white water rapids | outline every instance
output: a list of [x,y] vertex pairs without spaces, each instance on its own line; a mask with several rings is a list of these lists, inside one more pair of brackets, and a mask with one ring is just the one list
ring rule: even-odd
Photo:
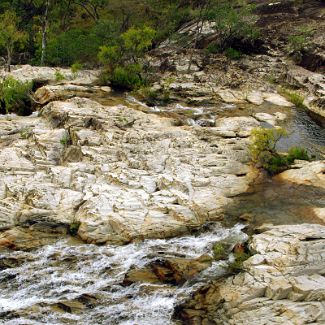
[[[170,239],[158,240],[147,240],[141,243],[134,243],[123,246],[99,246],[83,244],[71,244],[66,240],[62,240],[53,245],[49,245],[32,252],[9,252],[1,255],[0,259],[11,258],[17,258],[24,261],[18,266],[0,271],[0,323],[9,325],[32,324],[85,324],[160,325],[173,324],[172,316],[175,305],[204,283],[225,273],[225,262],[214,262],[210,268],[204,271],[195,279],[180,286],[137,283],[127,286],[121,286],[126,273],[132,266],[141,267],[160,257],[173,257],[196,258],[211,251],[214,243],[226,238],[234,243],[244,240],[247,236],[241,231],[244,226],[238,225],[229,229],[224,228],[219,224],[215,224],[208,231],[193,235]],[[84,295],[96,298],[95,304],[76,312],[66,311],[52,306],[63,301],[71,301]]]

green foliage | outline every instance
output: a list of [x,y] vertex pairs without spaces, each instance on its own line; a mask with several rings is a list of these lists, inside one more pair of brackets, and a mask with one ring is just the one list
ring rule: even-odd
[[[89,28],[88,27],[72,28],[57,34],[53,34],[49,35],[46,59],[48,65],[57,66],[70,66],[76,62],[91,66],[97,64],[97,55],[99,47],[103,45],[105,42],[109,42],[115,39],[116,35],[114,24],[104,21],[99,21],[97,24]],[[40,55],[40,48],[37,53],[38,58]]]
[[98,54],[98,58],[101,63],[105,65],[105,69],[108,79],[113,87],[124,88],[129,90],[136,89],[146,84],[146,80],[143,76],[143,66],[140,61],[140,58],[147,49],[151,46],[155,31],[149,27],[145,26],[142,28],[135,28],[134,26],[121,35],[118,45],[101,46]]
[[223,243],[216,243],[213,247],[213,251],[214,259],[217,260],[221,260],[226,258],[227,256],[226,248],[225,247]]
[[27,40],[27,35],[23,32],[18,29],[19,19],[16,14],[16,13],[10,10],[6,10],[0,17],[0,47],[6,48],[7,54],[7,59],[8,69],[10,69],[11,59],[15,48],[22,48]]
[[254,5],[243,3],[243,1],[231,0],[233,1],[217,1],[213,9],[209,13],[209,20],[213,20],[216,24],[215,28],[220,32],[220,43],[219,45],[221,49],[225,48],[227,44],[231,44],[233,39],[241,39],[252,40],[256,39],[259,35],[259,31],[255,24],[256,19],[253,14]]
[[68,135],[63,136],[60,140],[60,144],[64,146],[68,146],[70,142],[70,139]]
[[286,159],[277,153],[276,149],[276,145],[282,137],[287,135],[287,132],[282,128],[269,129],[263,128],[257,128],[252,130],[251,137],[252,135],[252,142],[249,148],[251,156],[253,163],[269,172],[271,174],[275,174],[280,172],[286,169],[288,165]]
[[209,44],[206,48],[206,52],[210,53],[211,54],[216,54],[220,52],[220,48],[218,44],[213,42]]
[[252,142],[249,148],[251,153],[252,161],[256,163],[263,162],[264,157],[267,154],[275,155],[276,151],[276,145],[281,138],[288,135],[287,134],[286,130],[282,128],[274,128],[270,129],[264,128],[254,128],[251,133],[252,138]]
[[302,160],[310,160],[307,150],[303,148],[298,147],[294,147],[289,150],[287,155],[278,153],[276,150],[276,145],[282,136],[287,136],[287,132],[281,128],[272,129],[258,128],[252,130],[252,142],[249,148],[252,160],[257,166],[261,167],[267,171],[272,175],[276,174],[285,170],[293,163],[295,159]]
[[133,89],[138,88],[145,84],[145,80],[142,78],[141,74],[142,68],[140,65],[136,64],[129,64],[131,65],[121,66],[116,66],[110,76],[110,81],[112,86],[114,87],[132,90]]
[[71,65],[71,71],[74,75],[78,73],[79,71],[83,69],[83,65],[81,63],[77,62]]
[[32,82],[22,82],[13,78],[14,77],[7,77],[4,81],[0,83],[0,101],[2,105],[5,109],[7,113],[12,112],[20,114],[24,114],[26,110],[26,106],[30,106],[31,104],[30,95],[32,90],[32,86],[33,86]]
[[65,77],[61,72],[57,70],[55,73],[55,80],[58,82],[60,82],[64,80],[65,78]]
[[71,236],[77,236],[80,225],[80,222],[75,222],[71,224],[70,224],[69,228],[69,232]]
[[234,255],[234,261],[232,262],[228,265],[229,269],[233,272],[240,272],[243,268],[243,264],[247,259],[251,257],[251,254],[244,252],[236,252],[232,255]]
[[155,91],[151,86],[143,86],[136,90],[135,94],[140,100],[144,101],[148,104],[151,105],[155,105],[159,99],[159,93],[156,89]]
[[289,48],[288,49],[294,52],[298,52],[302,51],[305,47],[309,45],[311,40],[311,37],[314,33],[314,27],[309,25],[305,25],[298,28],[295,34],[288,37]]
[[225,54],[227,57],[228,58],[232,60],[237,60],[241,58],[242,54],[241,52],[231,47],[230,47],[226,49]]
[[309,161],[310,159],[310,158],[306,149],[305,148],[297,147],[291,147],[288,152],[287,160],[291,165],[294,161],[295,160],[305,160]]
[[151,28],[147,26],[142,27],[144,28],[138,28],[132,27],[127,31],[121,35],[122,38],[124,43],[124,47],[125,51],[131,55],[133,57],[138,57],[142,55],[152,44],[152,42],[156,34],[156,31]]
[[121,47],[120,47],[116,45],[111,45],[113,46],[101,46],[99,49],[98,58],[99,62],[103,64],[108,66],[108,69],[113,70],[114,66],[118,64],[120,62],[121,56]]
[[286,157],[277,153],[273,154],[267,153],[268,154],[261,155],[262,167],[272,175],[274,175],[284,171],[289,167],[288,161],[287,161]]
[[304,97],[298,93],[281,87],[280,92],[283,96],[297,107],[303,109],[307,107],[304,104]]

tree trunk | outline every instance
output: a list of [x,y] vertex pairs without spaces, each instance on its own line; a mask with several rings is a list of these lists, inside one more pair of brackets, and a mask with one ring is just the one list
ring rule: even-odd
[[12,53],[10,49],[8,47],[7,50],[7,71],[10,72],[11,70],[11,69]]
[[42,44],[41,61],[41,65],[44,65],[45,61],[46,50],[47,46],[47,38],[48,20],[48,14],[50,2],[50,0],[46,0],[46,4],[43,21],[42,30]]

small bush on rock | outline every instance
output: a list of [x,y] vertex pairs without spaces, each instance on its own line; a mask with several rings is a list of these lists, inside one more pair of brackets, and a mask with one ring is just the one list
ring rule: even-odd
[[287,160],[289,163],[293,163],[295,159],[296,160],[305,160],[309,161],[310,159],[310,158],[306,149],[305,148],[297,147],[293,147],[289,149],[288,153]]
[[216,243],[213,247],[213,251],[214,259],[217,260],[221,260],[226,258],[227,256],[226,248],[225,247],[223,243]]
[[101,46],[98,55],[98,59],[105,67],[105,73],[108,77],[108,80],[113,87],[124,88],[130,90],[137,89],[146,84],[146,79],[144,75],[145,70],[141,59],[145,52],[147,50],[151,47],[153,39],[156,34],[155,30],[145,25],[143,28],[138,28],[132,27],[122,34],[118,41],[114,45]]
[[306,106],[304,104],[304,96],[296,92],[286,89],[282,88],[281,90],[280,88],[280,93],[289,101],[294,104],[297,108],[306,108]]
[[250,150],[251,158],[253,162],[257,167],[261,167],[266,170],[269,174],[273,175],[281,172],[289,168],[292,163],[294,163],[294,160],[310,160],[307,150],[303,148],[298,147],[294,147],[288,150],[288,154],[281,154],[276,151],[276,146],[278,142],[282,137],[287,136],[287,132],[282,128],[270,129],[262,128],[258,128],[252,130],[252,142],[249,148]]
[[228,265],[230,270],[233,272],[240,272],[243,268],[243,264],[247,259],[251,257],[251,254],[246,252],[236,252],[232,255],[234,255],[234,261],[232,262]]
[[227,57],[228,58],[232,60],[239,60],[241,58],[242,54],[241,52],[231,47],[227,49],[226,48],[225,54]]
[[0,102],[2,107],[7,114],[11,112],[16,113],[20,115],[25,115],[30,112],[31,103],[31,99],[30,97],[32,90],[33,85],[32,82],[22,82],[13,78],[14,77],[9,77],[0,83]]
[[60,82],[64,80],[65,78],[65,77],[61,72],[57,71],[55,73],[55,78],[56,82]]
[[123,66],[118,66],[114,69],[109,78],[112,86],[118,88],[126,89],[131,90],[135,88],[139,88],[141,86],[145,84],[145,79],[144,81],[141,75],[141,71],[142,69],[140,65],[136,64],[131,64],[133,65],[129,65],[122,67]]

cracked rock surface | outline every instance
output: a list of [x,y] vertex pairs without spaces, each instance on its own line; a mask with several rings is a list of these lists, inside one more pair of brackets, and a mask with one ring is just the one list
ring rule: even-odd
[[240,117],[220,120],[217,128],[203,128],[196,126],[176,127],[172,119],[144,113],[125,106],[104,106],[89,99],[77,97],[66,101],[54,101],[42,108],[38,116],[34,115],[28,117],[6,116],[0,119],[1,138],[0,155],[0,225],[3,230],[18,226],[36,225],[47,228],[80,224],[78,234],[84,241],[94,243],[125,243],[138,238],[163,238],[178,235],[211,220],[221,220],[224,207],[232,201],[232,197],[246,191],[254,176],[247,164],[247,147],[249,130],[259,125],[258,121],[251,117]]
[[178,315],[187,324],[302,324],[324,324],[325,320],[325,236],[325,227],[320,225],[302,224],[301,225],[271,226],[264,233],[253,236],[249,249],[255,254],[243,263],[243,269],[241,273],[230,277],[222,281],[216,281],[199,290],[193,298],[179,308]]

